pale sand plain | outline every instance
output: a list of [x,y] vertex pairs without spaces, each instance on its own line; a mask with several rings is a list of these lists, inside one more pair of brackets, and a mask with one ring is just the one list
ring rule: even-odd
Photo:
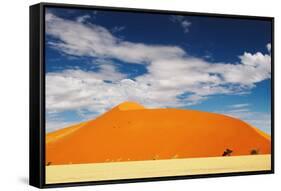
[[144,161],[117,162],[82,164],[54,165],[46,166],[46,184],[79,182],[92,181],[123,179],[143,178],[154,177],[176,176],[187,175],[210,174],[233,172],[260,171],[271,169],[271,157],[270,153],[265,155],[253,155],[241,156],[219,157],[198,158],[178,159]]

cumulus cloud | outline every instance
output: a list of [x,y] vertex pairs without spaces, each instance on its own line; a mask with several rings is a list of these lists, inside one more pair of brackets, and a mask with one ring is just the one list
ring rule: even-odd
[[143,64],[141,63],[150,62],[160,57],[164,59],[167,59],[175,57],[182,56],[185,54],[184,50],[178,47],[174,46],[148,45],[141,43],[134,43],[127,41],[123,41],[117,38],[110,33],[110,31],[103,27],[97,25],[91,24],[86,24],[64,19],[58,17],[50,13],[46,13],[46,33],[58,39],[59,41],[48,42],[50,46],[71,55],[78,56],[87,56],[107,58],[115,58],[125,62],[138,63]]
[[[64,70],[63,72],[53,73],[48,73],[46,76],[46,98],[47,112],[57,111],[61,111],[77,109],[89,108],[93,107],[92,111],[96,110],[101,112],[105,111],[106,107],[112,106],[108,100],[110,100],[110,95],[111,91],[118,91],[118,86],[114,86],[116,85],[110,82],[114,81],[118,81],[125,77],[123,74],[116,72],[114,67],[110,65],[101,65],[99,71],[97,72],[84,71],[79,69],[73,70]],[[108,81],[107,83],[104,81]],[[114,95],[113,98],[114,101]]]
[[268,52],[271,52],[271,43],[269,43],[266,45]]
[[171,16],[170,18],[172,22],[179,23],[183,29],[184,33],[188,33],[189,31],[189,29],[192,24],[191,22],[187,20],[185,16],[179,16],[173,15],[175,16]]
[[88,19],[92,17],[89,15],[85,15],[77,17],[76,21],[77,19],[77,22],[82,23],[86,21]]
[[[190,56],[182,48],[177,46],[155,45],[125,41],[116,37],[107,29],[101,26],[90,23],[86,23],[64,19],[47,12],[46,19],[46,31],[48,35],[52,36],[55,40],[48,42],[49,46],[68,55],[79,57],[80,56],[86,56],[95,59],[103,60],[103,62],[96,62],[100,70],[94,71],[88,71],[80,69],[65,70],[60,72],[47,73],[46,78],[46,90],[47,112],[61,112],[67,110],[85,110],[99,114],[120,103],[127,100],[136,101],[148,107],[182,107],[202,102],[212,95],[221,94],[241,94],[249,92],[257,83],[270,78],[271,68],[271,54],[253,53],[244,52],[240,57],[238,63],[212,63],[200,58]],[[147,72],[130,79],[126,74],[119,71],[113,60],[117,60],[127,63],[139,64],[145,66]]]

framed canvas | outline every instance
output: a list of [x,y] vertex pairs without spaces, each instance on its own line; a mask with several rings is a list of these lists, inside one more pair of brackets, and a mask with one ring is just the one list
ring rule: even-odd
[[246,16],[168,11],[59,4],[41,3],[30,7],[30,184],[41,188],[82,185],[180,179],[242,175],[265,174],[274,173],[274,19],[270,17]]

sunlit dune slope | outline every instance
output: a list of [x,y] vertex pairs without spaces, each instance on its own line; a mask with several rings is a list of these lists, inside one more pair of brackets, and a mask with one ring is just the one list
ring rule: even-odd
[[226,149],[232,150],[231,156],[242,155],[250,155],[252,150],[256,150],[258,154],[270,154],[271,147],[269,136],[244,122],[224,115],[192,110],[168,109],[146,109],[142,106],[136,103],[130,102],[126,102],[117,106],[94,120],[89,121],[51,133],[47,134],[46,141],[46,164],[50,165],[65,164],[94,163],[105,162],[170,159],[177,158],[202,157],[208,157],[221,156]]
[[131,110],[136,110],[145,109],[143,106],[137,103],[133,102],[125,102],[121,104],[117,106],[116,106],[115,110],[118,109],[122,111]]

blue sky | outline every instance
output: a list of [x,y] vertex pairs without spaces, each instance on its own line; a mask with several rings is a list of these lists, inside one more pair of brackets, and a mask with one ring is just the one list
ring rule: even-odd
[[126,100],[135,101],[149,108],[176,108],[193,109],[221,113],[239,118],[261,129],[270,134],[270,109],[271,41],[271,23],[267,21],[191,16],[152,14],[55,8],[48,8],[46,12],[46,88],[47,132],[52,131],[74,123],[94,118],[116,105]]

